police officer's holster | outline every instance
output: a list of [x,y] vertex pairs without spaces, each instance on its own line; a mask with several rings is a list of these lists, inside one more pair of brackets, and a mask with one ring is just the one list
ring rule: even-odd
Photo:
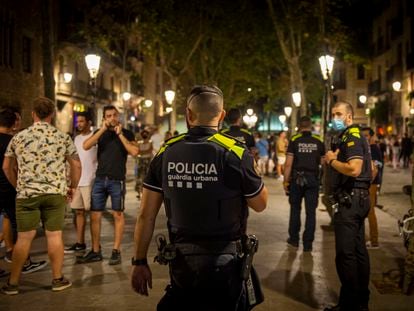
[[[257,273],[252,266],[253,255],[257,250],[257,245],[252,245],[248,237],[237,241],[213,242],[205,241],[194,243],[184,243],[166,244],[169,254],[174,253],[173,259],[169,260],[171,283],[167,288],[167,294],[159,304],[171,307],[189,308],[193,307],[191,299],[195,299],[197,305],[204,304],[207,310],[223,310],[246,311],[263,302],[264,298]],[[185,301],[189,305],[175,304],[177,300]],[[159,310],[165,309],[159,305]],[[206,300],[201,303],[200,299]]]

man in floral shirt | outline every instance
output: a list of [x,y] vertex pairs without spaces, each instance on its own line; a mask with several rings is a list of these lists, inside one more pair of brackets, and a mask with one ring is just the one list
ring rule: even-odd
[[[70,137],[52,126],[51,122],[55,112],[55,103],[47,98],[37,98],[34,102],[32,116],[35,124],[15,135],[11,141],[6,151],[3,166],[5,174],[11,184],[16,187],[17,194],[16,199],[16,213],[18,238],[13,252],[11,274],[7,283],[2,289],[3,293],[10,295],[18,294],[18,283],[21,270],[26,259],[32,242],[36,234],[36,230],[41,220],[44,224],[48,246],[48,254],[51,262],[53,279],[52,284],[52,291],[60,291],[71,286],[71,282],[62,276],[62,269],[64,252],[62,237],[62,233],[67,196],[71,198],[73,191],[77,186],[81,171],[81,164],[75,147]],[[66,161],[70,163],[71,184],[69,190],[66,180]]]

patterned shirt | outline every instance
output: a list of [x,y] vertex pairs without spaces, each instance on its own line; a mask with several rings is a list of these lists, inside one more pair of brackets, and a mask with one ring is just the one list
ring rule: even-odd
[[71,156],[77,154],[76,148],[70,136],[60,131],[48,123],[44,122],[36,122],[31,126],[15,135],[11,141],[4,156],[16,158],[18,164],[17,193],[17,198],[27,198],[34,197],[45,194],[60,194],[66,196],[67,192],[66,169],[66,156]]

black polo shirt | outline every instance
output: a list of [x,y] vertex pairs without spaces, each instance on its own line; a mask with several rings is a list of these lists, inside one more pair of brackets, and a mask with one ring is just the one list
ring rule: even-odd
[[370,148],[366,139],[362,134],[360,129],[358,126],[352,125],[345,130],[340,136],[338,160],[342,162],[347,162],[353,159],[361,159],[363,162],[361,173],[358,177],[354,177],[348,176],[338,173],[338,177],[336,182],[336,186],[342,189],[363,188],[367,188],[369,187],[372,175],[371,168],[371,155]]
[[[242,158],[238,159],[236,155],[226,150],[222,147],[214,145],[217,150],[216,157],[220,159],[221,163],[217,170],[225,170],[224,179],[224,183],[232,189],[239,189],[241,194],[247,198],[253,197],[260,192],[264,185],[262,179],[256,172],[254,168],[254,160],[252,156],[249,152],[244,152]],[[167,148],[165,152],[155,156],[151,163],[148,173],[144,181],[144,185],[147,189],[159,192],[163,192],[163,180],[169,173],[162,170],[162,161],[166,152],[175,152],[179,155],[182,144],[190,145],[194,143],[206,142],[209,137],[218,132],[214,129],[205,127],[192,127],[182,140]],[[191,154],[194,163],[201,162],[213,162],[217,159],[204,159],[204,154]]]
[[243,143],[250,149],[254,147],[255,147],[255,142],[253,137],[249,131],[238,126],[232,125],[230,128],[220,131],[224,134],[231,136]]
[[319,174],[319,166],[321,162],[321,157],[325,156],[325,147],[320,137],[320,136],[312,134],[310,131],[305,131],[292,137],[288,146],[287,154],[293,155],[293,162],[292,169],[298,171],[302,171],[310,173],[317,175]]
[[[176,142],[167,145],[166,149],[158,154],[151,163],[149,171],[144,181],[143,187],[163,194],[164,205],[168,221],[168,225],[171,241],[178,242],[186,242],[206,240],[215,241],[225,241],[238,239],[246,233],[246,229],[248,213],[247,199],[252,198],[259,194],[264,186],[262,180],[255,170],[253,156],[241,144],[237,146],[238,152],[233,151],[214,141],[210,141],[217,132],[213,128],[201,127],[194,127]],[[221,136],[234,143],[233,139]]]

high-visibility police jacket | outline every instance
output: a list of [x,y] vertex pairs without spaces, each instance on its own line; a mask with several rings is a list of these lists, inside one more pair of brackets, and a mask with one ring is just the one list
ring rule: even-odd
[[254,160],[249,152],[242,145],[232,138],[219,133],[212,128],[204,127],[192,127],[188,133],[174,137],[167,141],[153,160],[143,185],[147,189],[163,193],[170,238],[172,242],[188,242],[204,240],[235,240],[245,233],[248,212],[246,198],[251,198],[259,194],[263,187],[263,182],[254,169]]

